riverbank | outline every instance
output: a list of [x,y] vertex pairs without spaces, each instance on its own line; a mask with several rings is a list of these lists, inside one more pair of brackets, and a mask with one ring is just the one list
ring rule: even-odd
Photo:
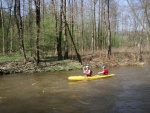
[[0,75],[6,74],[21,73],[30,73],[41,72],[58,71],[67,71],[71,70],[80,69],[84,66],[83,65],[88,65],[92,67],[93,68],[100,67],[103,65],[105,65],[109,67],[125,66],[138,65],[142,65],[149,64],[150,62],[149,53],[142,54],[144,55],[142,57],[143,61],[141,62],[139,62],[138,58],[138,54],[132,53],[124,53],[126,52],[120,53],[121,52],[117,53],[113,53],[110,58],[107,58],[106,54],[102,53],[98,53],[91,55],[82,56],[83,66],[78,61],[74,60],[53,61],[47,62],[49,61],[44,61],[40,62],[39,66],[35,66],[37,65],[35,63],[30,61],[31,62],[25,62],[22,60],[13,61],[5,62],[1,62],[0,65]]
[[76,61],[68,60],[64,60],[62,61],[45,62],[40,62],[38,66],[36,66],[36,64],[32,62],[28,62],[26,63],[22,61],[8,62],[1,64],[0,69],[0,73],[1,75],[4,74],[22,73],[29,73],[42,72],[57,71],[67,71],[72,70],[79,69],[83,66],[81,64]]

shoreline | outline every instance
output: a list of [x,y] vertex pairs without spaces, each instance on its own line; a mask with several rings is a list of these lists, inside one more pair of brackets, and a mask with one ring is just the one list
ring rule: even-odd
[[68,71],[72,70],[81,69],[83,66],[88,65],[93,68],[97,68],[103,66],[101,65],[105,65],[108,67],[129,66],[143,65],[150,64],[150,60],[148,56],[147,58],[148,55],[145,55],[145,57],[143,57],[143,61],[141,62],[139,62],[133,54],[123,55],[114,55],[114,53],[111,57],[111,59],[105,58],[107,57],[103,54],[97,54],[93,55],[89,55],[82,57],[83,65],[81,65],[78,61],[74,60],[67,60],[57,61],[45,62],[41,62],[40,61],[39,66],[36,66],[34,62],[24,62],[23,60],[17,61],[8,62],[0,63],[0,75],[14,74],[17,73],[29,73],[46,72],[63,71]]

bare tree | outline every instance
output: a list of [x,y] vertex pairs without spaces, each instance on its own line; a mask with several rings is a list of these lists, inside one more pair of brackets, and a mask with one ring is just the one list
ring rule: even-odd
[[[81,56],[80,55],[77,49],[74,39],[74,24],[73,26],[74,20],[73,16],[74,12],[73,7],[72,8],[71,13],[72,13],[71,17],[72,21],[70,22],[72,22],[72,26],[69,26],[72,28],[70,29],[67,21],[65,19],[65,24],[69,34],[71,41],[72,44],[74,48],[76,54],[79,62],[82,64]],[[73,2],[74,3],[72,0],[72,6],[73,6]],[[69,3],[70,5],[70,0]],[[63,15],[64,17],[64,14]]]
[[150,24],[149,13],[148,15],[150,6],[150,1],[144,0],[146,1],[140,0],[139,0],[142,5],[142,6],[144,10],[144,16],[146,20],[146,25],[147,29],[146,27],[147,39],[147,47],[149,47],[150,40],[149,36],[150,38]]
[[[135,18],[140,25],[141,27],[141,31],[139,37],[138,35],[139,39],[138,46],[139,49],[138,60],[141,61],[143,60],[142,55],[143,51],[142,53],[142,48],[143,36],[143,32],[145,28],[144,27],[144,22],[145,18],[144,13],[141,14],[141,18],[137,15],[136,11],[132,5],[130,1],[129,3],[129,0],[127,0],[127,2],[129,5]],[[140,9],[143,10],[144,10],[144,8]]]
[[110,57],[111,53],[111,33],[110,26],[110,22],[109,18],[110,20],[109,15],[109,8],[110,0],[106,0],[106,6],[107,6],[106,10],[106,14],[107,18],[106,16],[107,22],[106,21],[107,25],[107,29],[108,43],[108,57]]
[[29,45],[31,49],[30,50],[30,54],[32,58],[34,53],[33,50],[34,52],[33,47],[34,43],[32,42],[34,42],[32,36],[33,38],[33,20],[32,7],[33,3],[32,5],[32,0],[28,0],[29,5],[28,6],[29,10],[28,8],[29,12],[29,18],[28,22],[29,30],[28,28],[29,36]]
[[97,31],[98,35],[97,39],[98,37],[97,42],[97,49],[99,49],[100,48],[102,44],[102,40],[100,39],[101,35],[100,36],[101,30],[101,0],[99,0],[99,4],[98,13],[98,33]]
[[35,4],[36,12],[36,30],[35,43],[36,49],[35,47],[36,51],[35,49],[36,64],[38,65],[40,61],[39,50],[39,42],[40,28],[40,0],[34,0]]
[[[58,35],[58,20],[57,11],[56,4],[56,0],[52,0],[53,9],[53,13],[55,20],[55,39],[57,39]],[[54,43],[54,48],[56,46],[55,42],[57,42],[56,40]],[[54,52],[57,51],[55,48]]]
[[79,54],[76,46],[74,40],[72,33],[71,35],[71,30],[70,30],[67,22],[66,20],[66,25],[71,39],[75,52],[77,56],[79,62],[82,64],[82,62],[80,54]]
[[93,4],[92,5],[91,10],[92,14],[91,12],[92,16],[92,44],[91,42],[92,46],[91,44],[92,48],[92,52],[94,53],[95,49],[95,5],[97,0],[94,0],[94,1],[94,4],[93,1],[93,0],[91,0],[91,4],[92,2]]
[[98,0],[94,0],[94,33],[95,41],[95,45],[94,49],[98,48],[97,47],[97,42],[96,44],[97,40],[97,25],[96,27],[97,23],[96,12],[97,12],[96,9],[96,5]]
[[5,41],[4,28],[4,20],[3,11],[2,4],[2,0],[1,1],[1,13],[0,11],[1,15],[1,23],[2,31],[3,43],[2,42],[3,48],[3,55],[5,55]]
[[62,27],[63,23],[62,19],[63,9],[63,0],[61,0],[60,9],[60,19],[59,32],[59,36],[57,38],[57,48],[58,60],[62,60],[63,59],[62,54],[62,49],[61,45],[62,41],[61,42],[62,38],[62,29],[63,31]]
[[24,43],[23,27],[22,22],[21,12],[20,5],[20,0],[15,0],[14,12],[16,20],[17,27],[18,31],[19,45],[20,52],[23,56],[26,62],[26,57]]
[[69,47],[67,37],[67,33],[66,20],[66,0],[64,0],[64,6],[63,10],[64,20],[64,42],[65,46],[64,59],[68,59],[69,58],[68,53],[69,48],[68,45]]
[[[9,10],[9,14],[7,27],[6,32],[6,40],[7,38],[6,43],[6,47],[7,53],[9,49],[11,53],[11,50],[12,52],[12,48],[9,48],[9,46],[11,46],[12,41],[12,36],[9,35],[10,31],[10,30],[12,26],[11,26],[13,22],[12,21],[12,10],[13,0],[8,0],[7,3]],[[10,36],[11,38],[9,38]]]
[[81,0],[81,25],[82,29],[81,27],[81,32],[82,46],[82,54],[84,50],[84,0]]

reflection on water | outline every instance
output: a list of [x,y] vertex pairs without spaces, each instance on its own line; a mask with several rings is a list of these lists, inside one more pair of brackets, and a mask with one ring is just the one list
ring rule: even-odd
[[[21,74],[2,76],[0,76],[0,113],[149,113],[150,111],[150,74],[149,76],[150,71],[150,67],[126,67],[109,69],[111,73],[115,73],[117,76],[111,78],[89,81],[80,81],[76,82],[68,81],[66,77],[73,75],[77,75],[82,74],[82,70],[71,71],[67,72],[53,72],[47,73],[25,74],[27,75]],[[93,71],[96,74],[99,70],[94,68]]]

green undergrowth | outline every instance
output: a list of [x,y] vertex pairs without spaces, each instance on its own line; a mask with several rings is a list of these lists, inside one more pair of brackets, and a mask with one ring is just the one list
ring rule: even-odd
[[0,63],[11,62],[17,61],[22,58],[21,55],[17,54],[12,54],[14,55],[10,54],[8,55],[0,55]]
[[43,69],[45,72],[52,71],[66,71],[78,69],[82,68],[82,66],[79,62],[75,61],[67,60],[62,60],[64,61],[59,61],[51,62],[51,65],[49,66],[44,67]]

